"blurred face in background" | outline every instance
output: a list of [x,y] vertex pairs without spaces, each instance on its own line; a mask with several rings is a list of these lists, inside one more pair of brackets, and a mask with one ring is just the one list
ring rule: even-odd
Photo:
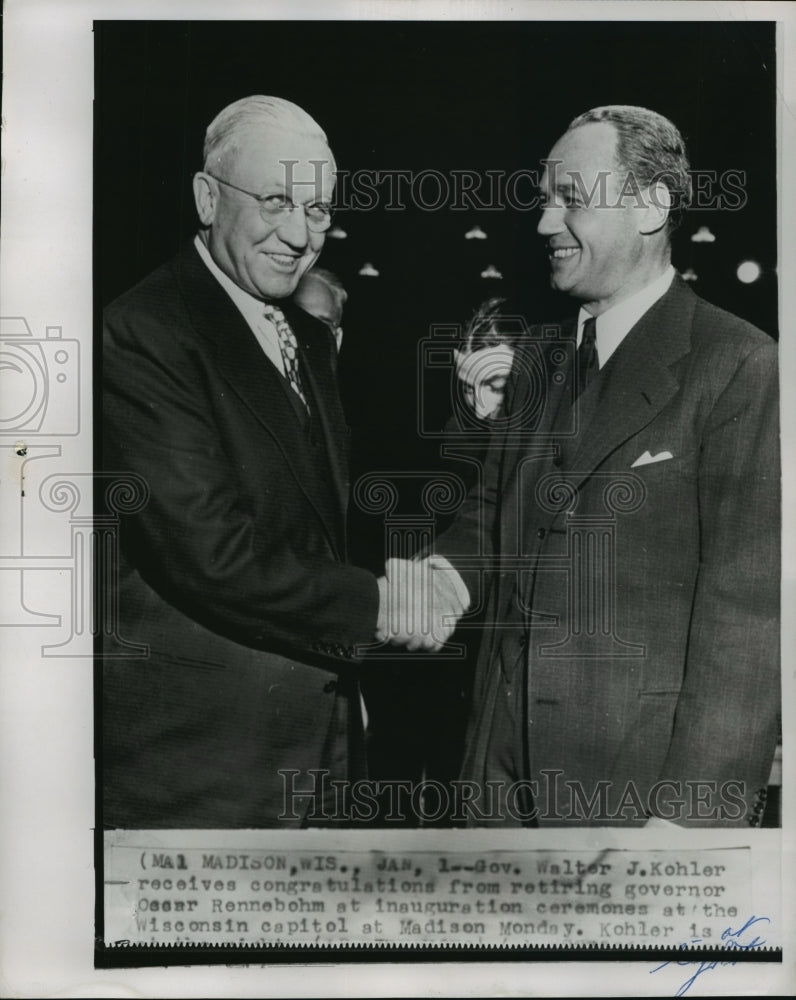
[[306,311],[328,325],[333,331],[342,324],[343,308],[347,295],[342,289],[331,286],[324,278],[317,274],[312,270],[308,270],[300,281],[294,294],[294,301]]
[[476,417],[480,420],[494,420],[500,416],[505,394],[506,385],[513,361],[513,349],[506,344],[500,344],[490,347],[486,347],[467,353],[455,351],[456,361],[456,371],[465,401]]

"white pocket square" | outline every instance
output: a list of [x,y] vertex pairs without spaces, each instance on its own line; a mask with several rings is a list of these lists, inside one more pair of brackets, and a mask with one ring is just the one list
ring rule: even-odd
[[672,452],[666,451],[661,452],[653,456],[649,451],[645,451],[630,467],[633,468],[648,464],[656,463],[671,459],[673,458]]

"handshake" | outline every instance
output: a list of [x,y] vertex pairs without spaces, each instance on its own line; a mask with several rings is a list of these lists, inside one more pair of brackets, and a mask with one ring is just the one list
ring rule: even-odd
[[378,641],[406,647],[410,651],[436,652],[448,641],[458,621],[470,605],[470,594],[458,573],[444,557],[431,555],[423,559],[414,561],[392,558],[387,561],[385,575],[378,580],[380,602],[376,637]]

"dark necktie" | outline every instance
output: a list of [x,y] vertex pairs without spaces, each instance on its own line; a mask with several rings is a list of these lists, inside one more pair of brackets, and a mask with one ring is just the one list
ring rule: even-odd
[[576,356],[576,371],[577,375],[576,396],[580,396],[599,372],[598,352],[596,342],[596,317],[591,317],[584,322],[582,340]]
[[297,394],[309,412],[309,407],[303,391],[298,363],[298,348],[296,338],[281,309],[273,304],[265,304],[264,315],[274,326],[278,336],[284,367],[284,373],[293,391]]

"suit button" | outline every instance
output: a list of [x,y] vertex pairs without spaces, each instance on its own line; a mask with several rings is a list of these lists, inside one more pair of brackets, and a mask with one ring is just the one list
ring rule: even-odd
[[546,534],[547,533],[545,528],[541,527],[537,530],[536,534],[537,536],[540,540],[545,538]]

